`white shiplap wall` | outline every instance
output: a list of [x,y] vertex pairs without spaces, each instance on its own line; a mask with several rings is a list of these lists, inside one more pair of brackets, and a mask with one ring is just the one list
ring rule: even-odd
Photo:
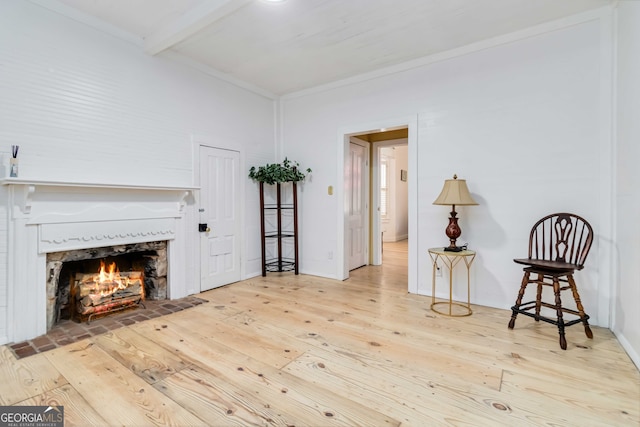
[[[274,160],[274,101],[212,77],[166,58],[146,56],[140,46],[115,37],[26,1],[1,1],[0,6],[0,152],[6,165],[11,144],[20,144],[20,179],[167,186],[193,186],[197,142],[241,151],[242,172],[256,161]],[[11,303],[7,295],[6,208],[3,202],[0,212],[0,343],[6,341],[6,306]],[[251,242],[257,239],[258,211],[252,208],[244,217],[245,240]],[[198,236],[191,224],[185,224],[186,236],[184,252],[191,253],[198,247]],[[246,195],[241,205],[254,207],[254,191],[244,191],[248,183],[243,180],[241,194]],[[184,278],[192,281],[185,288],[192,292],[200,289],[196,278]],[[186,221],[195,220],[194,206],[190,206]],[[244,274],[254,274],[255,267],[243,267]],[[6,201],[6,190],[0,187],[0,199]],[[244,257],[245,262],[256,264],[255,260]]]
[[[238,141],[247,140],[253,148],[261,148],[266,141],[267,150],[272,151],[272,102],[164,59],[143,55],[139,46],[121,41],[34,5],[21,2],[1,2],[3,24],[0,29],[3,64],[1,86],[3,119],[12,126],[2,126],[2,140],[21,144],[20,172],[22,178],[48,178],[54,180],[91,180],[95,182],[186,185],[192,182],[192,154],[189,142],[191,133],[211,133]],[[249,129],[237,130],[249,117],[252,125]]]
[[618,245],[615,260],[620,269],[616,282],[616,291],[612,300],[615,307],[615,315],[612,328],[638,368],[640,369],[640,313],[638,306],[640,299],[640,224],[637,219],[640,214],[640,169],[638,165],[640,158],[640,82],[640,25],[640,2],[624,1],[617,4],[618,32],[617,72],[618,76],[617,108],[618,114],[617,145],[617,212],[618,224],[616,238]]
[[[511,259],[526,255],[529,228],[540,216],[557,211],[573,211],[586,217],[599,233],[585,270],[579,273],[581,294],[594,324],[608,325],[610,281],[611,223],[611,86],[611,15],[606,9],[601,14],[562,28],[542,26],[520,39],[505,37],[476,51],[447,55],[445,59],[394,74],[284,97],[283,103],[283,144],[285,153],[314,169],[313,181],[306,183],[301,235],[302,271],[334,278],[341,268],[327,254],[339,253],[342,231],[338,216],[325,212],[341,212],[341,163],[336,161],[344,141],[340,130],[369,131],[371,123],[417,118],[417,157],[410,160],[410,184],[417,187],[414,213],[417,227],[409,231],[410,244],[417,241],[415,292],[431,294],[431,269],[426,249],[444,245],[448,209],[432,205],[445,180],[455,173],[466,180],[479,206],[458,208],[464,241],[479,252],[472,271],[471,300],[476,304],[508,309],[515,300],[523,272]],[[464,299],[463,287],[454,290],[454,297]],[[337,189],[334,196],[326,194],[329,184]]]

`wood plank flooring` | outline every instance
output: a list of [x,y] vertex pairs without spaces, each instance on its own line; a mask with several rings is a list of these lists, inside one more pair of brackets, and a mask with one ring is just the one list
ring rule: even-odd
[[336,281],[310,276],[272,273],[201,294],[209,303],[112,331],[30,357],[17,359],[7,346],[0,346],[0,405],[64,405],[66,426],[479,426],[640,426],[640,374],[610,331],[594,326],[594,340],[587,339],[579,326],[567,329],[568,350],[559,350],[556,327],[519,316],[515,331],[507,330],[510,312],[473,305],[474,315],[462,318],[446,318],[430,311],[430,298],[407,294],[406,243],[384,244],[384,265],[354,270],[349,281]]

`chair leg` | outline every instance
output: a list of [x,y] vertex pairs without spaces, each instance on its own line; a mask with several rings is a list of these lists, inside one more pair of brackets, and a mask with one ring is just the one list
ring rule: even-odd
[[574,297],[579,314],[580,318],[581,319],[585,329],[585,333],[588,338],[591,339],[593,338],[593,334],[588,323],[588,317],[585,313],[575,282],[571,274],[567,276],[567,279]]
[[557,323],[559,334],[559,342],[561,349],[566,350],[567,346],[565,335],[565,328],[564,324],[562,306],[560,285],[559,281],[557,277],[553,277],[553,286],[555,298],[555,306],[557,314]]
[[508,327],[509,329],[513,329],[515,325],[515,321],[518,313],[517,310],[520,306],[528,283],[529,283],[530,272],[526,271],[523,276],[521,287],[519,291],[517,299],[514,306],[512,308],[512,316],[509,322]]
[[538,274],[538,275],[536,299],[535,318],[534,316],[535,321],[539,321],[540,317],[541,304],[542,298],[542,293],[543,285],[542,285],[544,277],[542,274]]

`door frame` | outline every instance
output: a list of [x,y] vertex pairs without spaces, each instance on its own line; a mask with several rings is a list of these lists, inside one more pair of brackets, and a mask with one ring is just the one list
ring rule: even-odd
[[[200,178],[200,146],[211,148],[225,150],[234,151],[239,153],[239,164],[240,172],[245,162],[245,154],[241,147],[203,135],[193,134],[191,136],[192,161],[193,167],[192,181],[197,189],[194,193],[194,201],[192,209],[189,211],[187,223],[189,240],[192,242],[191,247],[187,256],[192,254],[193,258],[187,258],[191,266],[187,279],[193,284],[193,288],[188,290],[189,294],[196,294],[201,292],[201,259],[200,234],[198,230],[200,201],[200,191],[201,187]],[[246,267],[245,246],[246,232],[245,234],[246,180],[240,179],[238,185],[238,197],[240,197],[240,211],[238,214],[240,225],[238,233],[238,248],[240,252],[240,280],[247,279]]]
[[[369,133],[406,127],[408,131],[407,143],[408,147],[409,163],[408,167],[412,172],[412,179],[408,179],[408,205],[409,217],[408,232],[409,236],[416,236],[418,228],[418,175],[417,148],[418,114],[399,118],[379,120],[367,123],[356,124],[339,128],[337,136],[337,166],[336,193],[338,207],[337,212],[337,227],[338,233],[336,251],[337,256],[336,269],[336,279],[345,280],[349,278],[349,268],[346,253],[348,219],[345,210],[345,192],[344,177],[345,159],[349,157],[350,137]],[[417,280],[418,274],[418,244],[417,239],[409,237],[408,267],[408,292],[417,294],[418,286]],[[375,251],[376,241],[379,246],[382,239],[374,234],[373,238]]]

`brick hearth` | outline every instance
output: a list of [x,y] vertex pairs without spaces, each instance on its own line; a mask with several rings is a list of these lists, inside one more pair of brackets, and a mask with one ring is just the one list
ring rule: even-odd
[[144,301],[145,308],[136,308],[93,320],[89,323],[77,323],[70,320],[64,320],[58,323],[46,334],[27,341],[9,345],[18,359],[47,351],[116,329],[136,323],[155,318],[197,306],[208,301],[197,297],[190,296],[176,300],[148,300]]

